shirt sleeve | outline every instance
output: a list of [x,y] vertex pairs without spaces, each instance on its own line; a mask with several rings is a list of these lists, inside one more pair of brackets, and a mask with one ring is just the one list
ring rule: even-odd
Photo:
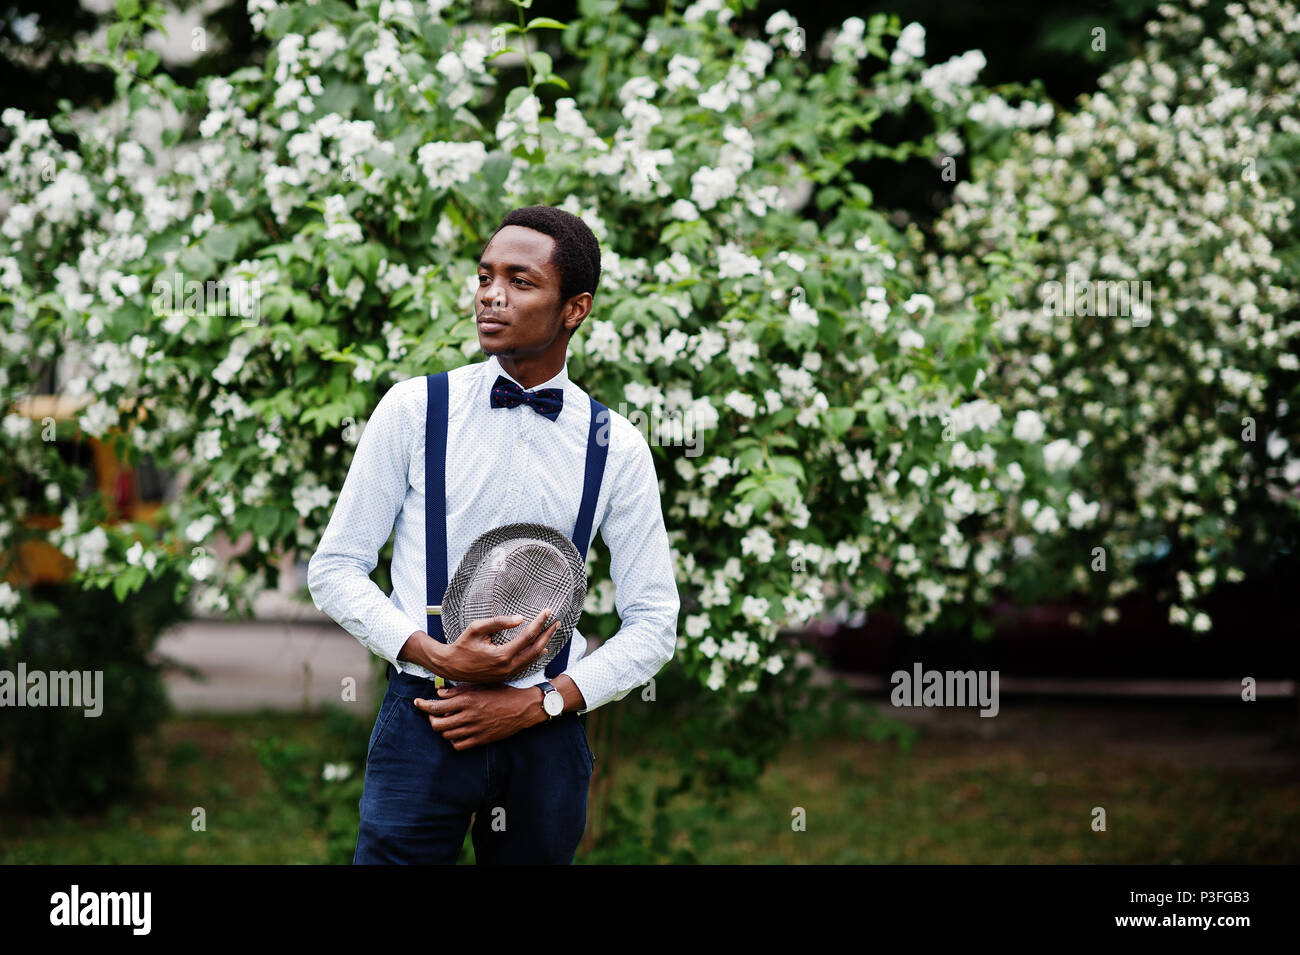
[[370,578],[378,562],[378,553],[389,537],[407,494],[412,437],[417,431],[405,419],[405,389],[399,384],[384,394],[362,432],[344,484],[319,545],[308,565],[307,584],[316,607],[328,615],[372,652],[404,671],[396,657],[411,634],[423,628],[423,623],[412,622]]
[[582,693],[588,712],[612,700],[619,700],[654,676],[673,657],[680,603],[661,506],[658,480],[650,448],[638,430],[626,434],[633,447],[612,488],[600,533],[610,552],[611,576],[615,586],[615,603],[621,624],[617,633],[566,671]]

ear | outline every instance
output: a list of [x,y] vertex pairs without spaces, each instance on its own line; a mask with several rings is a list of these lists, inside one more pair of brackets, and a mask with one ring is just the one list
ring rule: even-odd
[[592,295],[585,292],[573,297],[566,305],[563,314],[562,323],[569,332],[570,338],[590,313],[594,304]]

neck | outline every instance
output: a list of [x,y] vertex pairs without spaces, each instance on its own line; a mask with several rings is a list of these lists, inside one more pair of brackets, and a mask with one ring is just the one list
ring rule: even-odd
[[564,363],[564,354],[553,356],[543,355],[525,358],[505,355],[496,356],[501,368],[525,388],[531,390],[536,386],[555,377],[562,370]]

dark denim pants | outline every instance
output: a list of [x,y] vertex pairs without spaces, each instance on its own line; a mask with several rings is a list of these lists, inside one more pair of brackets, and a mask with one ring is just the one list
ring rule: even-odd
[[589,782],[595,764],[585,731],[585,717],[571,711],[503,739],[459,752],[431,727],[428,714],[413,706],[414,698],[437,699],[433,682],[390,669],[388,686],[369,743],[354,864],[455,864],[474,813],[473,838],[476,861],[481,864],[570,864],[585,830]]

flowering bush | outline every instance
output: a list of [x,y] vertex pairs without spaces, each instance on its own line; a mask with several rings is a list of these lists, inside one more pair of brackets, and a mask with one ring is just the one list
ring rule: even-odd
[[[1200,631],[1213,625],[1198,603],[1220,580],[1236,581],[1293,551],[1300,527],[1299,373],[1295,162],[1300,156],[1300,14],[1294,4],[1258,0],[1228,5],[1222,27],[1209,27],[1197,13],[1164,5],[1142,56],[1111,71],[1054,132],[1020,133],[1008,161],[978,167],[938,226],[946,254],[931,261],[930,282],[939,308],[956,307],[979,285],[987,254],[1033,236],[1032,267],[996,323],[1001,346],[988,378],[993,398],[1016,421],[1015,434],[1044,442],[1044,460],[1033,469],[1071,466],[1075,488],[1066,513],[1057,513],[1032,490],[1004,478],[1008,528],[1022,536],[1023,578],[1063,589],[1091,590],[1104,619],[1118,619],[1114,599],[1138,586],[1135,569],[1146,557],[1168,557],[1169,621]],[[1034,549],[1032,538],[1060,526],[1063,535]]]
[[[68,507],[53,540],[78,561],[83,582],[129,589],[179,562],[201,606],[238,612],[270,581],[280,551],[315,549],[367,415],[391,383],[464,363],[478,352],[470,311],[479,251],[504,212],[519,205],[554,204],[583,217],[601,242],[603,277],[592,316],[571,343],[571,373],[589,392],[632,418],[679,428],[684,441],[654,441],[684,607],[677,659],[692,679],[736,701],[791,668],[793,648],[776,637],[824,611],[828,595],[856,608],[892,606],[915,632],[947,615],[965,621],[1002,581],[1007,498],[1034,498],[1045,513],[1065,514],[1079,493],[1044,461],[1040,433],[987,398],[991,307],[1015,279],[1009,260],[988,265],[975,303],[934,301],[899,258],[911,252],[847,169],[861,159],[936,155],[935,140],[884,146],[870,136],[877,117],[918,103],[943,118],[977,105],[1000,123],[1011,106],[972,86],[983,57],[926,68],[923,29],[887,17],[851,18],[821,44],[817,65],[793,16],[780,11],[755,38],[731,30],[732,7],[708,0],[653,18],[644,30],[608,0],[586,0],[574,24],[537,19],[487,30],[450,2],[249,3],[250,17],[275,45],[267,61],[189,91],[160,75],[138,46],[142,13],[121,24],[126,53],[101,57],[118,72],[119,112],[78,127],[64,114],[45,124],[9,109],[1,118],[13,137],[1,161],[13,202],[0,232],[5,399],[34,388],[37,358],[67,357],[69,394],[92,396],[80,426],[94,435],[120,424],[132,448],[178,468],[186,481],[156,539],[134,547],[130,531],[100,529],[94,506]],[[587,630],[608,635],[617,628],[606,552],[596,543]],[[523,44],[526,85],[505,89],[492,61]],[[25,424],[6,418],[5,453],[47,454]],[[220,532],[243,549],[224,567],[208,551]],[[27,532],[9,500],[4,537]],[[1049,445],[1048,463],[1069,463]]]

